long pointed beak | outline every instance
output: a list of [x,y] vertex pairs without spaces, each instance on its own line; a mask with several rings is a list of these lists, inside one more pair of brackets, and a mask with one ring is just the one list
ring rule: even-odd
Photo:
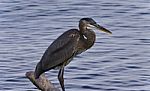
[[112,34],[112,32],[101,26],[97,24],[94,24],[94,25],[97,29],[109,34]]

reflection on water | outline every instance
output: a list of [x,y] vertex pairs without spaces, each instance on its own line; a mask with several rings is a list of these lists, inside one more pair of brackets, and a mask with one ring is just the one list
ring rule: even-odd
[[[94,0],[90,1],[84,0],[80,1],[60,0],[0,0],[0,74],[1,72],[0,81],[0,91],[18,91],[37,90],[28,79],[25,78],[25,72],[29,71],[34,69],[36,64],[39,60],[45,50],[50,44],[56,38],[65,31],[71,28],[77,28],[79,19],[83,17],[92,17],[99,23],[113,32],[111,36],[95,31],[97,34],[97,39],[95,44],[92,48],[78,56],[66,67],[65,72],[65,86],[67,91],[134,91],[149,91],[150,87],[150,39],[149,35],[150,25],[150,9],[149,0],[128,0],[124,1],[118,0],[108,0],[110,1],[102,0]],[[57,71],[54,70],[47,72],[47,76],[57,86],[60,87],[58,83],[57,76]]]

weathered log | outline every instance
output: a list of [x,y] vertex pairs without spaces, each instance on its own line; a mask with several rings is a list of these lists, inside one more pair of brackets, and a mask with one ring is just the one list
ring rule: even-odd
[[26,72],[26,76],[36,87],[42,91],[60,91],[58,88],[54,87],[54,85],[46,78],[44,74],[43,74],[37,79],[35,79],[34,75],[34,71],[28,71],[30,72]]

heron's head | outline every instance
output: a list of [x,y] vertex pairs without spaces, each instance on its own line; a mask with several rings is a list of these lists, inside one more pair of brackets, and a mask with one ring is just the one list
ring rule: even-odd
[[107,33],[112,34],[112,32],[103,27],[98,24],[91,18],[82,18],[79,22],[79,26],[80,30],[85,30],[89,29],[90,30],[94,28],[95,28],[102,31]]

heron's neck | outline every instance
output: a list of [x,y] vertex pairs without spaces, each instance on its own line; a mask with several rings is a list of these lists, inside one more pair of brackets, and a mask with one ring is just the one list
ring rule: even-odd
[[95,32],[91,30],[83,30],[85,31],[80,30],[82,31],[82,35],[83,35],[86,49],[88,49],[93,46],[94,43],[96,38]]

